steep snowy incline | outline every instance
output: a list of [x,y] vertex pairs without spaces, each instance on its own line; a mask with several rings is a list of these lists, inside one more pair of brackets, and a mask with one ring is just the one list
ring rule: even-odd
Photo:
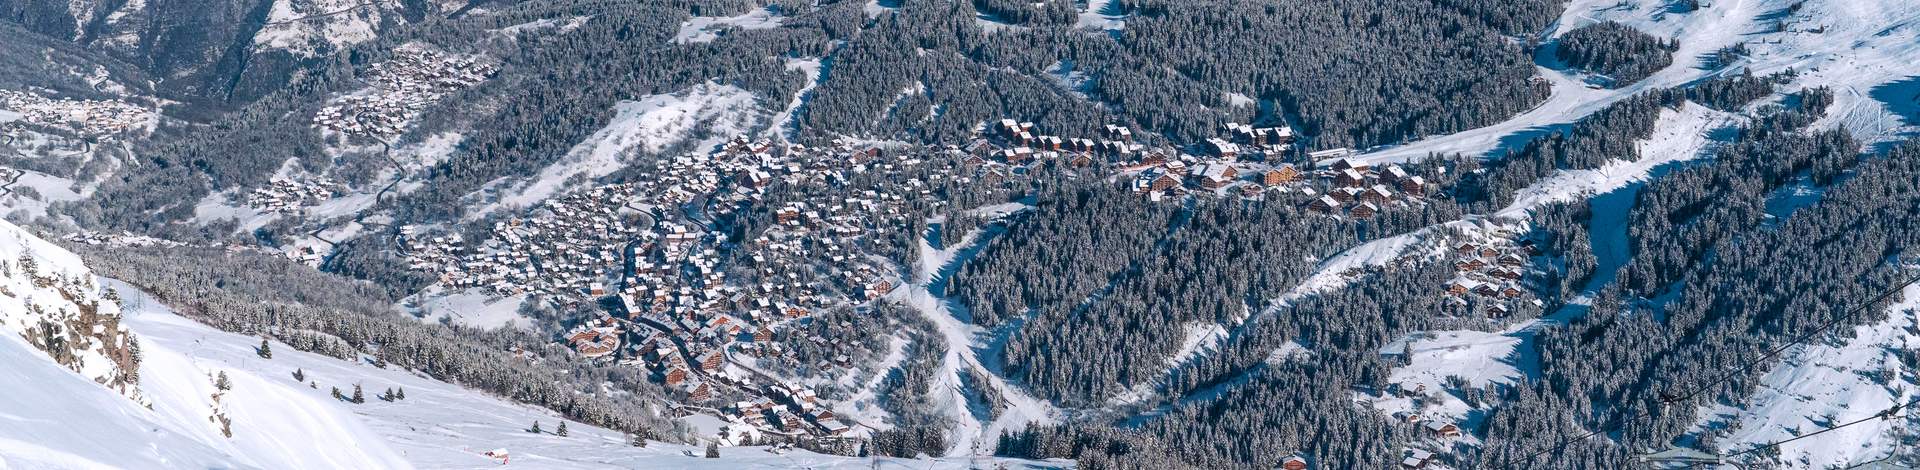
[[141,406],[49,361],[47,357],[13,334],[0,334],[0,395],[6,398],[0,401],[0,468],[84,469],[101,468],[221,468],[233,461],[225,452],[188,437],[190,431],[162,421]]
[[1593,170],[1564,170],[1517,192],[1512,203],[1495,214],[1500,218],[1522,219],[1528,216],[1528,212],[1543,205],[1592,197],[1652,177],[1656,169],[1668,164],[1690,160],[1702,156],[1713,143],[1713,131],[1738,125],[1742,119],[1730,113],[1721,112],[1690,101],[1676,110],[1664,109],[1655,123],[1653,137],[1635,143],[1639,159],[1631,161],[1615,159]]
[[[514,468],[592,469],[677,468],[704,469],[901,466],[917,468],[966,468],[974,464],[967,460],[866,459],[823,455],[800,451],[774,454],[761,447],[724,447],[720,459],[692,458],[703,453],[702,448],[655,442],[646,447],[631,447],[622,433],[572,422],[566,438],[552,434],[562,420],[548,411],[514,403],[401,370],[294,351],[290,346],[272,342],[273,359],[261,359],[255,352],[259,339],[215,330],[178,315],[131,287],[111,281],[126,296],[127,323],[142,334],[153,366],[142,370],[152,389],[157,412],[184,427],[207,426],[204,414],[193,416],[212,391],[205,374],[225,371],[235,385],[222,399],[234,429],[233,453],[266,468],[496,468],[500,462],[480,454],[493,449],[507,449]],[[332,386],[349,395],[357,383],[368,397],[361,405],[331,398]],[[405,391],[405,399],[389,402],[376,398],[390,388]],[[1047,463],[989,459],[987,465],[1035,466]],[[292,372],[301,371],[309,383],[294,382]],[[544,433],[526,432],[537,421]],[[218,435],[202,438],[220,445]],[[336,463],[316,457],[327,453]]]
[[100,288],[76,255],[42,240],[8,222],[0,221],[0,336],[9,336],[42,353],[42,357],[96,383],[104,385],[127,397],[140,399],[133,375],[138,359],[133,337],[120,323],[120,309],[108,293]]
[[[955,315],[949,300],[932,290],[935,285],[942,283],[987,241],[988,229],[977,229],[952,246],[936,249],[923,237],[919,244],[919,262],[908,285],[891,293],[890,298],[900,301],[922,314],[945,338],[948,349],[934,378],[935,384],[929,389],[938,391],[937,402],[955,422],[947,456],[953,457],[991,453],[1001,433],[1021,430],[1032,424],[1056,423],[1062,416],[1061,411],[1048,402],[1032,396],[1022,389],[1006,381],[1000,373],[985,366],[977,356],[976,349],[986,346],[987,333],[980,327],[965,323]],[[962,373],[969,370],[985,378],[990,391],[1005,401],[1005,408],[992,420],[984,422],[971,410]],[[1004,206],[987,211],[1005,212]]]
[[761,127],[768,113],[754,94],[730,85],[705,83],[677,93],[650,95],[634,101],[622,101],[613,108],[614,115],[607,125],[570,149],[567,154],[524,181],[500,180],[481,191],[500,197],[498,201],[468,215],[468,220],[477,220],[501,208],[533,206],[566,190],[570,186],[610,174],[632,163],[634,151],[657,155],[698,136],[704,139],[690,144],[703,152],[731,137]]

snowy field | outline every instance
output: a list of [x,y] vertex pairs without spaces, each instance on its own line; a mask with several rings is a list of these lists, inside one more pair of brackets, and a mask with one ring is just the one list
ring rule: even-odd
[[769,8],[760,8],[744,14],[730,17],[695,17],[683,22],[672,41],[680,44],[707,42],[717,39],[720,32],[730,28],[750,29],[767,29],[780,27],[785,18],[775,13]]
[[[1915,370],[1902,362],[1898,354],[1920,348],[1916,310],[1920,308],[1920,286],[1909,286],[1901,292],[1903,300],[1888,307],[1886,320],[1854,328],[1847,337],[1797,347],[1761,378],[1761,388],[1739,406],[1721,405],[1701,410],[1694,430],[1719,429],[1728,433],[1717,441],[1719,450],[1734,453],[1870,416],[1894,405],[1913,401],[1920,392]],[[1874,420],[1785,444],[1779,448],[1782,461],[1801,468],[1843,467],[1887,457],[1901,445],[1894,434],[1902,431],[1903,420]]]
[[525,328],[531,326],[528,319],[519,314],[519,310],[528,298],[525,294],[508,297],[498,297],[473,288],[447,292],[443,286],[435,285],[407,300],[400,310],[426,322],[448,321],[459,325],[482,328],[494,328],[508,326]]

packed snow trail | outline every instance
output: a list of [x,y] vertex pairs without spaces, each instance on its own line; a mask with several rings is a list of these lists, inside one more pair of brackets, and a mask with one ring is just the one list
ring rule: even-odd
[[[1057,422],[1062,415],[1056,407],[1007,382],[999,372],[984,366],[977,356],[976,348],[983,346],[983,338],[988,336],[983,328],[963,323],[955,315],[950,301],[932,291],[932,286],[946,281],[959,266],[981,249],[989,237],[990,226],[970,233],[953,246],[937,250],[923,236],[919,243],[919,261],[914,268],[912,282],[890,295],[922,314],[946,340],[947,350],[929,390],[941,394],[935,399],[954,422],[954,431],[947,457],[991,454],[997,444],[997,437],[1004,432],[1020,430],[1033,423],[1047,424]],[[1006,401],[1005,408],[996,418],[984,423],[972,412],[961,374],[963,367],[984,378],[993,393]]]
[[[1547,38],[1556,37],[1578,26],[1605,20],[1619,21],[1661,38],[1677,40],[1680,47],[1672,53],[1673,61],[1671,65],[1640,81],[1618,88],[1592,88],[1574,71],[1556,64],[1550,47],[1541,47],[1536,53],[1537,73],[1551,85],[1552,92],[1547,100],[1529,111],[1493,125],[1383,148],[1360,155],[1358,159],[1374,164],[1419,160],[1430,154],[1459,154],[1482,157],[1506,145],[1528,140],[1531,135],[1570,124],[1616,102],[1646,91],[1689,84],[1725,71],[1706,69],[1703,60],[1719,49],[1744,42],[1746,34],[1757,32],[1762,0],[1731,0],[1714,2],[1695,12],[1680,14],[1664,12],[1664,0],[1641,0],[1626,2],[1607,0],[1577,0],[1567,7],[1561,18],[1549,27]],[[1618,5],[1635,5],[1629,9]]]

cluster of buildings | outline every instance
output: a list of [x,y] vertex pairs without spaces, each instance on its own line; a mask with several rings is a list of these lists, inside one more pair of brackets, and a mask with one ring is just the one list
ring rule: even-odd
[[[483,240],[468,240],[455,233],[403,226],[405,253],[414,269],[434,272],[447,287],[480,289],[496,295],[534,294],[567,305],[608,299],[621,307],[609,317],[569,333],[563,341],[581,355],[643,366],[694,403],[738,395],[757,396],[785,404],[803,425],[794,425],[778,412],[764,413],[769,432],[841,433],[847,430],[812,399],[779,401],[779,389],[810,397],[810,393],[776,385],[780,380],[751,369],[730,367],[729,350],[761,355],[785,353],[773,340],[773,330],[831,305],[873,299],[894,289],[883,263],[868,254],[871,237],[904,230],[909,197],[928,196],[945,175],[922,177],[925,160],[846,141],[818,148],[742,139],[729,141],[714,151],[664,159],[641,181],[597,186],[544,202],[523,216],[496,222]],[[767,192],[775,184],[837,189],[796,201]],[[758,230],[732,231],[720,221],[747,221]],[[862,189],[855,181],[885,181],[888,187]]]
[[1332,160],[1332,164],[1318,169],[1286,163],[1296,137],[1290,126],[1259,127],[1233,122],[1224,127],[1222,136],[1203,140],[1196,155],[1163,148],[1151,148],[1132,142],[1130,129],[1107,125],[1100,139],[1067,138],[1038,134],[1031,123],[1003,120],[991,128],[990,139],[981,139],[966,149],[972,154],[966,163],[988,167],[985,178],[997,175],[995,164],[1017,167],[1043,160],[1058,159],[1073,167],[1086,167],[1102,161],[1111,165],[1126,179],[1131,190],[1154,200],[1182,197],[1194,193],[1261,198],[1274,191],[1289,193],[1312,211],[1369,219],[1390,205],[1425,196],[1432,184],[1396,164],[1377,169],[1350,157],[1353,152],[1347,148],[1309,153],[1313,161]]
[[1423,176],[1412,174],[1400,166],[1391,164],[1377,169],[1365,163],[1349,158],[1339,158],[1326,168],[1318,172],[1320,177],[1329,184],[1323,193],[1308,202],[1307,207],[1315,211],[1330,214],[1342,214],[1355,218],[1370,218],[1376,215],[1385,207],[1396,202],[1424,196],[1430,185]]
[[[495,222],[482,240],[469,240],[448,231],[403,227],[406,254],[413,268],[433,272],[446,287],[479,289],[501,296],[532,294],[563,304],[603,303],[609,314],[570,331],[562,341],[580,355],[644,368],[691,404],[725,401],[733,405],[701,410],[756,432],[835,437],[850,429],[819,396],[753,366],[761,361],[735,362],[734,355],[781,358],[791,353],[774,333],[825,308],[864,302],[890,293],[898,277],[874,251],[875,240],[896,238],[920,216],[910,205],[943,206],[940,191],[964,185],[998,185],[1031,176],[1034,164],[1051,160],[1070,167],[1096,168],[1154,198],[1200,191],[1256,197],[1277,188],[1315,198],[1325,193],[1339,203],[1383,205],[1425,191],[1425,181],[1394,166],[1376,170],[1346,160],[1318,171],[1277,161],[1292,148],[1292,129],[1228,125],[1225,136],[1202,144],[1204,156],[1135,144],[1131,129],[1108,125],[1096,140],[1040,134],[1032,124],[1005,120],[984,128],[968,144],[901,152],[847,140],[818,147],[736,138],[712,149],[658,160],[643,179],[593,187],[548,200],[523,215]],[[827,373],[852,366],[827,357],[819,367]]]
[[336,182],[323,178],[315,178],[304,181],[282,178],[274,178],[265,186],[253,189],[245,198],[249,207],[268,212],[295,213],[310,205],[335,197],[343,191],[343,186]]
[[1515,243],[1499,238],[1485,243],[1463,241],[1453,245],[1450,251],[1457,275],[1446,285],[1447,293],[1453,301],[1466,305],[1479,305],[1489,318],[1504,318],[1514,311],[1513,303],[1526,296],[1528,291],[1522,285],[1532,256],[1538,255],[1530,239]]
[[314,119],[315,124],[325,129],[349,135],[391,138],[403,132],[408,123],[428,106],[451,93],[482,82],[497,71],[497,66],[479,57],[451,55],[423,47],[409,45],[395,49],[392,59],[370,66],[366,78],[371,85],[369,90],[340,97],[318,111]]
[[[1405,411],[1394,414],[1398,422],[1415,428],[1418,432],[1437,442],[1442,442],[1463,437],[1463,431],[1457,424],[1448,420],[1424,416],[1416,411]],[[1435,458],[1435,453],[1420,448],[1408,447],[1403,450],[1403,458],[1401,468],[1411,470],[1426,468]],[[1434,392],[1419,384],[1401,383],[1392,387],[1399,395],[1413,398],[1417,401]]]
[[748,425],[761,430],[787,435],[804,435],[837,436],[844,435],[851,430],[851,426],[839,420],[829,406],[810,389],[785,385],[773,385],[766,387],[764,396],[754,400],[734,402],[723,410],[729,420]]
[[185,243],[144,235],[138,235],[127,232],[117,234],[95,231],[80,231],[63,235],[63,239],[69,242],[94,246],[125,247],[147,247],[151,246],[174,247],[185,246]]
[[500,296],[539,294],[573,303],[606,296],[610,279],[616,279],[631,240],[656,235],[646,227],[652,216],[631,206],[639,200],[635,184],[603,186],[544,202],[528,216],[495,222],[487,239],[470,245],[459,233],[423,233],[413,226],[400,229],[411,268],[435,273],[443,285],[458,288],[478,288]]
[[54,99],[23,91],[9,90],[0,90],[0,111],[17,114],[18,119],[27,123],[60,129],[87,137],[111,135],[146,126],[153,118],[152,111],[124,101],[59,98]]

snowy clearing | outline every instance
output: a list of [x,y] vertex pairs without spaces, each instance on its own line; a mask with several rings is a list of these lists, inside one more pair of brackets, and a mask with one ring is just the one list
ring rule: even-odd
[[1552,203],[1576,200],[1612,190],[1650,177],[1654,169],[1670,163],[1691,160],[1702,155],[1713,142],[1711,134],[1715,130],[1737,125],[1741,120],[1729,113],[1720,112],[1690,101],[1678,110],[1662,110],[1652,137],[1635,143],[1640,154],[1637,161],[1613,160],[1600,168],[1589,170],[1561,171],[1516,193],[1514,202],[1494,215],[1504,218],[1525,218],[1532,209]]
[[775,14],[770,8],[760,8],[745,14],[729,17],[695,17],[683,22],[672,41],[680,44],[710,42],[718,38],[719,33],[729,28],[754,29],[767,29],[780,27],[786,17]]

